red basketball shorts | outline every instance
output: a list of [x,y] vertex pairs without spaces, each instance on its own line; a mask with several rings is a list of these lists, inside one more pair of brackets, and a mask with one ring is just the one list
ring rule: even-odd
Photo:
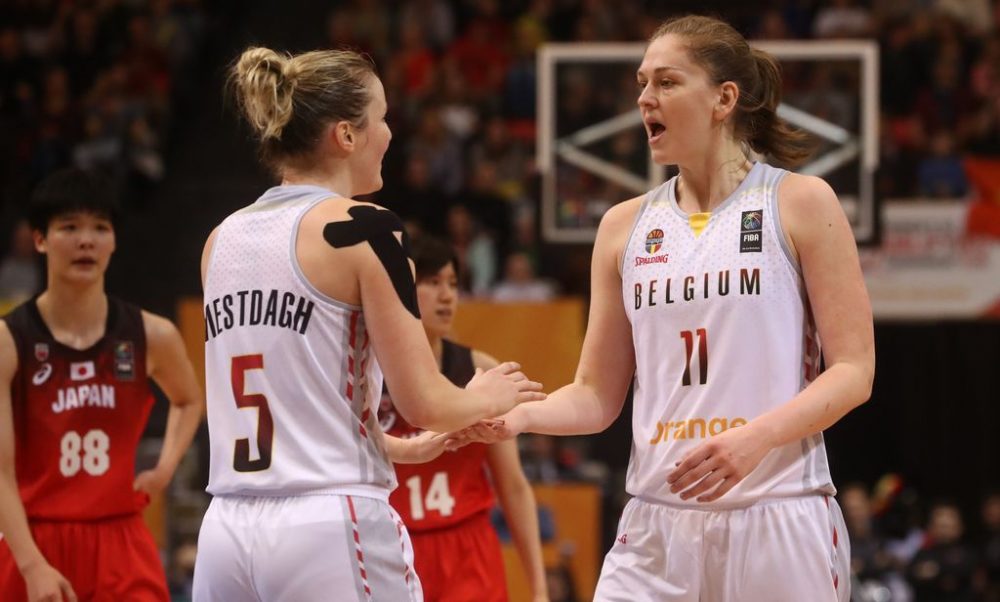
[[503,558],[499,540],[489,520],[489,512],[484,512],[453,527],[422,532],[410,532],[414,553],[414,565],[422,584],[426,602],[507,602],[508,598]]
[[[81,602],[169,602],[164,570],[155,544],[141,517],[137,515],[91,522],[62,522],[32,521],[30,527],[33,538],[48,562],[68,579]],[[0,600],[7,602],[21,602],[27,599],[24,581],[5,541],[0,541]]]

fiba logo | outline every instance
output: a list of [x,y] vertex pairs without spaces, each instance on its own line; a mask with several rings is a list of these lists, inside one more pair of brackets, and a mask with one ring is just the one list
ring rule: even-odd
[[758,210],[759,211],[751,211],[743,212],[742,219],[742,231],[749,231],[760,230],[762,225],[762,212]]
[[662,246],[664,236],[664,232],[660,229],[654,229],[649,232],[646,237],[645,248],[647,254],[655,254]]
[[763,212],[760,208],[759,210],[744,211],[741,215],[740,227],[740,253],[757,252],[762,252],[762,216]]

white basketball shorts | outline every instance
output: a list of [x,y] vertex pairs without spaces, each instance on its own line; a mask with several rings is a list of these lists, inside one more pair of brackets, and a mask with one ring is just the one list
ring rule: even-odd
[[291,497],[214,497],[204,517],[199,536],[193,588],[193,602],[306,602],[334,600],[348,602],[421,602],[423,597],[418,577],[413,569],[413,554],[409,536],[398,515],[385,501],[357,496],[335,495],[308,495]]
[[764,500],[746,508],[726,510],[705,510],[674,507],[632,499],[626,506],[620,522],[616,542],[606,556],[594,600],[604,602],[847,602],[850,598],[850,554],[846,528],[839,507],[833,498],[818,495],[808,497]]

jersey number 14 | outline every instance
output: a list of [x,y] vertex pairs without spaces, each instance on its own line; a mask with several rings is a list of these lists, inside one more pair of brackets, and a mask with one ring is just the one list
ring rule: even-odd
[[438,511],[442,516],[446,517],[451,515],[456,504],[455,498],[451,495],[447,472],[442,471],[434,474],[425,495],[423,491],[420,475],[415,475],[406,480],[410,495],[410,515],[415,521],[424,519],[428,510]]

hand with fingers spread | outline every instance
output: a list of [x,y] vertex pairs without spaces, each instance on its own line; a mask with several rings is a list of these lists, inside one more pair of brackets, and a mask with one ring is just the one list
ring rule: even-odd
[[671,493],[679,493],[684,500],[696,497],[698,502],[711,502],[720,498],[753,471],[771,448],[753,426],[753,422],[725,431],[700,444],[687,453],[667,477]]
[[77,602],[77,597],[71,585],[60,572],[46,562],[40,562],[22,570],[22,575],[25,581],[29,602],[71,602]]
[[545,400],[546,396],[542,391],[541,383],[531,381],[520,370],[520,365],[516,362],[504,362],[487,371],[477,368],[475,374],[466,386],[467,390],[479,392],[495,403],[493,416],[503,414],[519,404],[528,402]]

